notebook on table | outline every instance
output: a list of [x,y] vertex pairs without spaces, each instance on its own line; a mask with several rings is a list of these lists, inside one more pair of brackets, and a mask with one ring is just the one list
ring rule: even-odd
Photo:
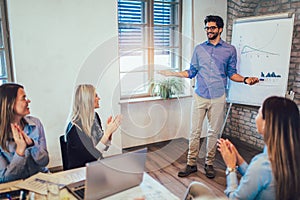
[[66,186],[69,191],[78,199],[91,200],[100,199],[139,185],[143,179],[144,168],[146,159],[147,148],[143,149],[134,151],[114,156],[97,161],[86,164],[86,179],[75,183],[70,184]]

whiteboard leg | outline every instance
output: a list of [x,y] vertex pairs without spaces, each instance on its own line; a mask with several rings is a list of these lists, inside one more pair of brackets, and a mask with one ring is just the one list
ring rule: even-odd
[[225,117],[222,127],[220,131],[220,137],[221,137],[225,127],[227,119],[231,109],[232,105],[232,103],[230,103]]

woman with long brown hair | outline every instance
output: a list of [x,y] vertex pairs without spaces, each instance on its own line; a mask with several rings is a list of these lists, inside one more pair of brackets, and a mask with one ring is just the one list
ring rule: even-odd
[[[291,200],[300,199],[300,173],[299,169],[300,163],[300,124],[299,110],[296,104],[291,100],[286,98],[273,96],[268,98],[264,101],[262,106],[259,110],[256,119],[257,130],[264,138],[265,145],[263,153],[254,157],[249,165],[245,161],[240,155],[232,143],[228,140],[220,139],[218,143],[218,149],[221,153],[227,168],[226,172],[227,186],[225,192],[230,199],[264,199]],[[236,173],[236,166],[242,177],[239,184]]]
[[0,147],[0,183],[27,178],[30,176],[39,172],[47,172],[48,170],[46,167],[49,161],[48,151],[47,150],[44,129],[39,119],[27,115],[30,114],[29,103],[31,102],[27,97],[23,86],[13,83],[8,83],[0,86]]

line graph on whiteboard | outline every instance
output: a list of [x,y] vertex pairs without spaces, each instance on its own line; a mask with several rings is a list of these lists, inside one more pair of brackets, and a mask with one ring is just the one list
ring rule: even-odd
[[277,53],[265,51],[261,49],[256,48],[246,45],[244,46],[243,46],[241,51],[240,54],[242,55],[249,56],[247,55],[251,54],[249,55],[254,54],[258,57],[262,55],[265,55],[266,57],[273,56],[278,56],[279,54]]
[[282,84],[282,72],[279,70],[274,71],[274,67],[280,63],[281,57],[281,50],[274,46],[278,43],[279,36],[281,37],[279,28],[281,26],[278,23],[270,25],[267,28],[268,32],[266,32],[264,24],[257,25],[259,28],[250,34],[246,34],[247,28],[243,32],[241,28],[239,32],[234,32],[235,35],[232,43],[237,49],[238,60],[237,69],[240,74],[246,76],[254,76],[260,78],[260,83],[256,86],[277,86]]
[[[264,36],[259,36],[255,38],[252,38],[252,42],[249,38],[244,38],[244,36],[240,35],[239,34],[239,39],[238,43],[236,47],[241,57],[250,58],[258,58],[263,57],[268,58],[274,56],[281,56],[278,52],[271,50],[270,46],[276,41],[275,39],[278,33],[279,25],[280,24],[276,24],[276,25],[271,32],[272,33],[271,37],[269,34],[267,38],[262,37]],[[263,42],[259,42],[260,39]]]

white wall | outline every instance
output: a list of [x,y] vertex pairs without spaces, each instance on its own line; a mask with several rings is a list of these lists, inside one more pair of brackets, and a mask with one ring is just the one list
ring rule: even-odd
[[222,17],[224,21],[224,28],[221,37],[225,42],[226,40],[226,33],[227,13],[227,0],[193,0],[194,2],[194,29],[195,39],[196,43],[200,43],[208,39],[205,33],[204,26],[204,20],[207,15],[218,15]]
[[192,97],[185,97],[179,99],[175,98],[167,100],[155,100],[144,102],[122,103],[121,107],[121,111],[123,116],[122,134],[122,144],[123,148],[126,148],[141,145],[183,137],[187,137],[190,127],[190,113]]
[[[33,101],[30,105],[32,115],[39,117],[44,125],[49,153],[50,153],[50,167],[61,165],[60,150],[58,138],[64,131],[72,97],[74,86],[79,83],[92,83],[97,87],[97,91],[101,98],[99,112],[103,122],[105,122],[108,116],[112,114],[120,113],[120,109],[118,103],[119,99],[119,89],[118,82],[119,76],[117,40],[117,1],[107,0],[90,0],[86,1],[78,0],[28,0],[24,1],[12,0],[9,3],[9,17],[11,33],[16,81],[24,85],[28,96]],[[120,136],[116,135],[113,139],[113,142],[120,146]]]

